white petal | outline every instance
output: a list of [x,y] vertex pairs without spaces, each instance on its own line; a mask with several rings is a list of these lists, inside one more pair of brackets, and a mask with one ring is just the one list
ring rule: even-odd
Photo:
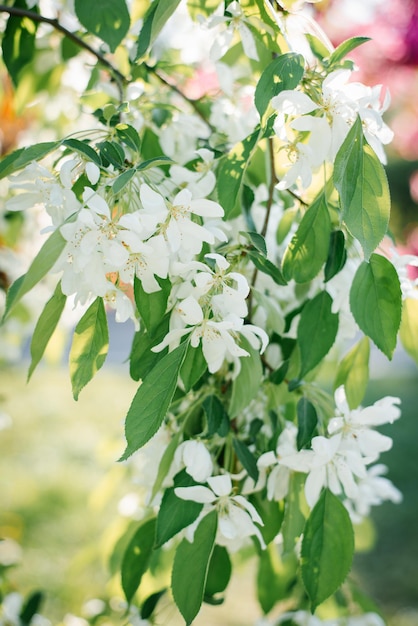
[[207,481],[214,493],[218,496],[225,496],[229,495],[232,489],[232,484],[230,476],[227,474],[223,475],[220,475],[207,478]]
[[216,498],[212,491],[208,488],[203,486],[197,485],[198,486],[182,487],[178,487],[174,489],[175,495],[179,498],[185,500],[192,501],[200,503],[212,503]]

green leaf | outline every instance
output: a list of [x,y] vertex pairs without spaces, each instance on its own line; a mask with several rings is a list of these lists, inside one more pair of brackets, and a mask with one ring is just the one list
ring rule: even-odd
[[332,65],[338,63],[348,54],[353,50],[359,46],[371,40],[369,37],[358,36],[349,39],[341,43],[334,51],[329,58],[329,64]]
[[117,169],[123,169],[125,162],[125,154],[121,146],[115,142],[108,141],[104,141],[96,144],[100,151],[101,158],[106,166],[106,162],[112,165]]
[[132,402],[126,417],[125,428],[127,447],[120,460],[125,460],[134,452],[143,446],[157,431],[161,425],[166,415],[176,388],[179,371],[187,349],[187,342],[184,342],[171,352],[161,358],[145,378],[139,388]]
[[388,259],[378,254],[372,254],[369,262],[364,261],[359,267],[355,275],[350,292],[350,308],[355,320],[363,332],[370,337],[379,349],[391,360],[396,345],[397,335],[401,323],[402,301],[399,279],[395,269]]
[[163,482],[169,471],[174,457],[175,452],[179,444],[180,439],[182,435],[182,431],[178,431],[172,438],[169,444],[165,449],[160,461],[158,469],[157,477],[154,483],[150,499],[150,503],[152,503],[155,497],[160,490],[162,486]]
[[403,307],[402,320],[400,330],[400,339],[406,351],[415,361],[418,365],[418,300],[410,298],[406,298],[403,303]]
[[284,517],[284,502],[278,502],[274,500],[268,500],[262,492],[256,492],[250,495],[250,500],[262,518],[264,525],[260,527],[260,531],[267,546],[276,538],[280,531]]
[[139,154],[141,150],[141,143],[140,138],[136,129],[132,126],[125,123],[121,123],[116,125],[115,129],[118,137],[121,141],[135,152]]
[[165,588],[161,590],[150,595],[144,602],[141,607],[140,611],[140,615],[142,620],[146,620],[151,616],[155,609],[158,602],[162,596],[166,593],[167,589]]
[[334,343],[338,329],[338,314],[332,313],[332,298],[327,292],[323,291],[305,305],[302,311],[298,327],[297,334],[300,349],[301,363],[301,369],[299,377],[302,378],[317,365],[324,358],[331,348]]
[[[34,58],[35,48],[36,33],[38,26],[37,22],[27,17],[21,17],[10,15],[7,22],[2,41],[3,61],[15,86],[17,86],[19,82],[22,69]],[[26,3],[21,0],[16,0],[14,4],[17,8],[27,9]],[[33,12],[38,13],[37,7],[33,7]]]
[[239,234],[247,239],[263,256],[267,256],[267,250],[266,243],[264,237],[260,234],[256,232],[252,231],[240,231]]
[[204,516],[195,532],[193,543],[184,538],[177,549],[174,559],[172,574],[172,589],[174,600],[185,620],[187,626],[189,626],[199,612],[203,599],[211,556],[214,548],[217,526],[217,512],[214,510]]
[[136,171],[143,171],[148,169],[152,167],[160,167],[166,165],[170,165],[175,162],[169,157],[161,155],[161,156],[154,157],[142,162],[136,167]]
[[324,278],[326,282],[332,279],[335,275],[341,271],[345,264],[347,259],[347,252],[345,246],[345,236],[343,231],[339,230],[331,232],[328,255],[324,270]]
[[138,46],[135,61],[144,56],[150,48],[170,17],[175,11],[181,0],[154,0],[154,1],[148,10],[144,18],[143,25],[138,38]]
[[306,398],[302,397],[298,402],[297,407],[297,420],[298,424],[297,443],[297,449],[300,450],[310,445],[313,436],[318,422],[317,412],[313,404]]
[[32,358],[28,373],[28,381],[43,355],[46,347],[57,325],[60,318],[66,302],[66,296],[62,294],[61,283],[58,283],[53,295],[46,304],[39,318],[35,327],[31,342],[30,351]]
[[229,416],[231,420],[244,410],[258,394],[263,376],[262,367],[259,352],[255,350],[245,341],[244,349],[248,351],[250,356],[241,358],[241,368],[239,374],[233,381],[232,386],[232,390],[229,408]]
[[325,488],[306,523],[301,552],[301,570],[303,582],[310,599],[312,612],[325,600],[337,590],[346,578],[351,567],[354,550],[354,536],[352,524],[347,510],[338,498]]
[[107,355],[109,342],[107,319],[103,301],[99,296],[90,306],[78,323],[75,329],[70,354],[70,373],[73,395],[76,401],[80,392],[85,385],[91,380],[104,363]]
[[220,399],[215,395],[211,395],[206,397],[202,405],[206,415],[208,431],[208,435],[211,436],[217,433],[221,436],[226,436],[229,430],[229,417]]
[[0,161],[0,179],[8,176],[17,171],[22,169],[33,161],[39,161],[48,154],[58,148],[61,144],[61,142],[53,141],[55,142],[45,142],[33,145],[25,148],[21,148],[9,154]]
[[42,602],[44,598],[44,594],[39,591],[34,591],[28,598],[24,604],[20,613],[19,618],[19,626],[28,626],[30,625],[35,614],[39,613]]
[[256,482],[257,482],[259,475],[256,459],[246,444],[245,444],[240,440],[234,437],[233,442],[233,447],[238,459],[243,467],[247,472],[250,477]]
[[293,472],[290,477],[289,490],[285,502],[285,506],[284,517],[282,526],[283,540],[283,551],[285,554],[290,553],[294,553],[296,543],[303,532],[308,510],[304,493],[304,486],[306,478],[305,474]]
[[[251,134],[241,142],[240,142],[220,161],[220,165],[218,169],[217,190],[219,202],[224,210],[226,219],[231,217],[239,201],[243,178],[259,139],[260,133],[259,127]],[[242,210],[239,205],[239,212]]]
[[232,572],[232,567],[230,558],[227,550],[224,546],[216,545],[214,547],[209,565],[204,595],[210,597],[223,592],[227,588]]
[[313,203],[305,213],[297,229],[284,254],[282,268],[283,277],[287,281],[294,279],[298,284],[310,281],[317,276],[328,257],[331,229],[331,222],[325,196],[321,194]]
[[264,613],[269,613],[277,603],[289,597],[289,591],[296,581],[296,572],[297,562],[294,554],[292,553],[281,557],[276,545],[272,543],[261,553],[257,575],[257,598]]
[[293,89],[297,86],[303,77],[304,69],[304,58],[299,54],[288,52],[274,59],[263,71],[256,87],[255,94],[255,105],[261,117],[264,115],[272,98],[284,90]]
[[160,547],[180,531],[194,522],[198,517],[203,507],[203,504],[179,498],[175,495],[175,487],[184,487],[193,486],[195,483],[192,478],[184,470],[176,478],[174,487],[166,489],[163,496],[157,519],[156,534],[156,546]]
[[121,580],[122,586],[127,602],[130,603],[140,584],[142,577],[147,570],[154,548],[154,540],[156,524],[156,519],[152,518],[144,522],[138,529],[132,538],[124,554],[121,569]]
[[368,337],[363,337],[344,357],[339,365],[334,385],[334,390],[343,384],[348,404],[351,410],[357,408],[361,403],[365,394],[369,378],[369,365],[370,345]]
[[6,319],[13,307],[20,301],[22,297],[34,287],[51,269],[59,257],[66,244],[66,240],[62,236],[58,228],[52,234],[44,243],[40,250],[32,262],[27,273],[21,277],[9,288],[3,320]]
[[147,375],[161,358],[161,353],[152,352],[152,348],[161,342],[167,334],[169,325],[169,315],[166,315],[161,321],[159,325],[151,332],[147,332],[145,327],[135,333],[130,356],[130,376],[135,380],[144,379]]
[[273,279],[275,283],[281,286],[287,285],[287,282],[283,276],[279,268],[266,258],[262,255],[256,250],[249,250],[247,253],[249,258],[251,259],[257,269],[262,272],[268,275]]
[[141,281],[135,275],[134,282],[134,292],[135,302],[142,320],[149,332],[153,332],[157,329],[165,315],[167,307],[167,303],[171,288],[171,283],[169,279],[162,279],[157,277],[156,279],[161,288],[160,290],[152,293],[148,293],[144,291]]
[[201,344],[200,344],[195,348],[189,344],[184,361],[180,370],[180,374],[184,387],[186,393],[191,390],[200,379],[207,370],[207,363],[204,357]]
[[89,143],[72,138],[68,138],[62,142],[65,146],[79,153],[89,161],[93,162],[100,167],[102,164],[100,156]]
[[117,47],[128,32],[130,25],[130,17],[125,0],[101,0],[93,3],[82,0],[75,0],[75,12],[81,24],[91,33],[95,35],[107,43],[112,53]]
[[131,168],[123,172],[114,179],[112,183],[112,190],[115,195],[119,194],[129,183],[136,174],[136,170]]
[[359,117],[347,136],[336,157],[334,172],[334,183],[340,194],[340,200],[344,222],[354,237],[358,239],[364,251],[367,260],[385,235],[388,227],[390,211],[390,197],[388,183],[384,169],[377,156],[364,138],[360,119]]
[[325,45],[323,41],[317,37],[307,32],[305,35],[309,43],[311,50],[316,57],[321,61],[325,58],[329,56],[329,48]]

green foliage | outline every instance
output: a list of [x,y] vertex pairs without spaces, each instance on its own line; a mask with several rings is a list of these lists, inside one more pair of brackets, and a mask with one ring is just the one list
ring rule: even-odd
[[256,459],[247,446],[240,440],[234,437],[233,442],[233,446],[237,456],[241,464],[251,478],[256,482],[257,482],[259,475]]
[[274,59],[264,70],[257,84],[255,95],[255,105],[261,117],[264,115],[273,96],[277,95],[284,90],[293,89],[298,85],[302,78],[304,73],[304,58],[299,54],[289,52]]
[[297,541],[303,532],[307,515],[307,506],[304,494],[304,490],[305,476],[300,473],[292,473],[290,478],[289,487],[289,492],[286,499],[282,529],[283,537],[283,553],[286,555],[294,552],[295,546]]
[[192,478],[184,471],[176,476],[173,487],[166,489],[161,504],[157,519],[156,533],[155,542],[157,547],[161,546],[179,532],[194,522],[198,517],[204,505],[202,504],[179,498],[175,495],[175,487],[186,487],[195,484]]
[[179,4],[181,0],[155,0],[148,10],[145,16],[143,25],[138,38],[138,43],[135,61],[136,61],[145,55],[149,50],[160,32],[167,21],[174,12]]
[[232,564],[228,552],[225,547],[221,546],[215,544],[211,557],[209,565],[205,587],[205,601],[222,592],[227,588],[232,572]]
[[3,319],[4,321],[12,309],[21,299],[27,293],[50,271],[59,257],[66,243],[59,230],[56,230],[44,243],[42,247],[32,262],[26,274],[18,279],[8,291],[5,310],[4,312]]
[[317,413],[314,406],[306,397],[302,397],[298,402],[297,407],[297,420],[298,424],[297,445],[298,450],[309,446],[316,429],[318,421]]
[[146,293],[143,288],[140,280],[135,275],[134,282],[134,292],[135,302],[142,320],[148,332],[152,334],[159,326],[166,313],[167,303],[171,288],[171,284],[169,279],[158,279],[161,290],[151,293]]
[[347,253],[345,245],[345,239],[344,232],[340,230],[331,231],[328,255],[324,270],[325,283],[330,280],[341,271],[345,264],[347,259]]
[[107,319],[102,298],[96,298],[79,321],[75,329],[69,359],[71,380],[74,398],[77,400],[80,392],[103,365],[107,355],[109,342]]
[[354,37],[342,42],[332,53],[329,58],[329,64],[333,65],[340,62],[343,58],[353,50],[361,45],[370,41],[369,37],[358,36]]
[[156,525],[156,519],[152,518],[142,523],[135,533],[128,545],[124,553],[121,569],[121,578],[122,588],[128,603],[131,602],[141,582],[142,577],[147,570],[152,555],[154,550],[154,540]]
[[125,460],[134,452],[144,445],[157,431],[161,425],[166,415],[175,391],[179,372],[186,353],[187,343],[182,343],[170,353],[161,358],[142,382],[133,400],[126,417],[125,426],[125,432],[127,443],[127,447],[120,460]]
[[302,378],[316,366],[328,353],[334,343],[338,329],[338,314],[332,313],[332,298],[327,292],[323,291],[316,296],[305,305],[302,311],[297,333],[301,357],[301,369],[298,377]]
[[283,258],[282,272],[286,281],[293,279],[297,282],[302,283],[312,280],[319,272],[328,257],[331,229],[331,222],[325,197],[321,195],[317,200],[313,202],[304,215],[298,228],[287,248]]
[[[11,15],[9,16],[2,40],[2,50],[4,63],[15,86],[19,84],[22,71],[33,59],[35,48],[35,41],[38,24],[27,17],[22,17]],[[25,0],[16,0],[14,4],[17,8],[27,9]],[[34,7],[34,12],[38,13],[37,7]]]
[[303,582],[311,602],[312,611],[337,590],[346,578],[351,567],[354,550],[354,534],[350,518],[346,509],[339,499],[328,490],[324,490],[319,500],[310,514],[305,526],[301,552],[301,570]]
[[222,158],[218,171],[217,186],[218,199],[225,212],[225,218],[238,215],[241,211],[240,200],[244,175],[256,146],[260,136],[260,131],[258,128],[245,139],[237,144],[226,156]]
[[385,235],[388,227],[390,210],[390,197],[386,174],[378,158],[365,139],[360,118],[358,118],[348,134],[337,155],[334,170],[334,183],[339,192],[343,219],[353,236],[357,238],[361,244],[367,260]]
[[61,283],[58,283],[53,295],[45,306],[38,320],[34,330],[31,342],[30,351],[32,359],[28,372],[28,381],[43,355],[46,347],[53,333],[56,328],[64,308],[66,301],[66,297],[61,290]]
[[180,376],[186,393],[192,389],[199,381],[207,370],[207,363],[204,357],[201,345],[200,344],[195,348],[189,344],[187,350],[186,355],[180,370]]
[[354,278],[350,292],[350,306],[354,317],[361,330],[372,339],[376,346],[391,360],[396,344],[401,319],[402,307],[402,299],[398,275],[392,264],[384,257],[378,254],[373,254],[368,262],[364,261],[359,267]]
[[365,394],[369,378],[369,366],[370,344],[368,337],[364,337],[358,341],[344,357],[338,367],[336,378],[334,384],[335,389],[344,384],[345,392],[348,404],[351,410],[357,408],[361,403]]
[[5,156],[0,163],[0,178],[6,177],[22,169],[33,161],[37,161],[41,159],[58,148],[62,142],[53,141],[48,142],[43,142],[25,148],[21,148]]
[[130,17],[125,0],[102,0],[98,3],[91,4],[80,0],[75,0],[74,8],[77,16],[81,24],[91,33],[103,40],[109,47],[113,53],[127,33],[130,25]]
[[213,510],[202,518],[194,534],[193,543],[184,538],[176,550],[172,573],[172,590],[175,601],[188,626],[192,623],[200,608],[203,600],[210,562],[213,551],[217,527],[217,513]]
[[243,357],[241,364],[241,369],[238,375],[234,380],[232,384],[232,390],[230,403],[228,411],[230,418],[233,419],[243,411],[257,394],[263,375],[259,353],[247,344],[245,348],[249,353],[249,357]]

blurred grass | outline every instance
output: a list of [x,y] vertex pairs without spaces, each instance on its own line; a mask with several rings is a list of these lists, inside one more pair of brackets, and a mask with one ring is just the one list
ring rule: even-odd
[[[0,432],[0,535],[16,539],[23,547],[23,562],[9,574],[17,588],[26,594],[39,587],[47,592],[47,600],[42,612],[56,625],[66,613],[80,614],[83,603],[90,598],[111,595],[115,587],[110,583],[107,559],[117,532],[114,526],[119,498],[130,489],[121,466],[115,462],[123,449],[123,420],[136,389],[136,384],[119,369],[106,368],[83,390],[77,403],[72,398],[67,370],[40,367],[27,385],[25,368],[10,368],[0,372],[0,410],[12,416],[12,427]],[[394,438],[394,447],[381,458],[389,468],[388,476],[404,494],[402,505],[385,504],[372,510],[378,538],[373,551],[355,556],[355,576],[363,588],[391,618],[390,626],[416,626],[418,622],[417,564],[418,560],[418,502],[417,497],[418,465],[417,374],[412,371],[397,378],[371,381],[365,405],[384,395],[399,395],[402,399],[403,417],[381,430]],[[250,566],[239,571],[228,592],[225,604],[220,607],[205,606],[195,623],[202,626],[250,626],[261,614],[256,602],[253,581],[255,573]],[[169,607],[162,609],[161,618],[174,626],[182,623]]]

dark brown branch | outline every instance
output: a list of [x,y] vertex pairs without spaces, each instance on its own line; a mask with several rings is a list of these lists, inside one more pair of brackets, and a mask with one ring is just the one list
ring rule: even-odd
[[128,81],[126,77],[114,67],[110,61],[86,42],[80,37],[66,28],[56,19],[48,18],[30,10],[17,7],[0,4],[0,12],[4,12],[16,17],[25,17],[35,22],[48,24],[72,41],[81,48],[87,51],[95,57],[112,75],[118,87],[121,103],[123,100],[123,87]]

